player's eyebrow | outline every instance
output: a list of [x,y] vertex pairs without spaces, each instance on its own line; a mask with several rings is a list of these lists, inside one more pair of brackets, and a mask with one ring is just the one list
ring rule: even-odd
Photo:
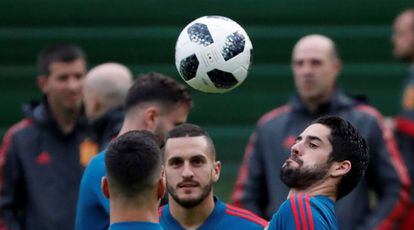
[[[313,140],[314,140],[318,141],[323,142],[322,139],[316,136],[310,135],[309,135],[305,137],[312,141]],[[303,139],[304,138],[300,135],[296,137],[295,141],[299,141]]]
[[315,136],[310,135],[306,137],[309,138],[307,139],[314,140],[318,141],[323,142],[322,139],[316,136]]

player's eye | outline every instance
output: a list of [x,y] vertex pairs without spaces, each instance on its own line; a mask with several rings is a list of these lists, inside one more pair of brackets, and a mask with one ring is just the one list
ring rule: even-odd
[[311,148],[316,148],[319,147],[315,144],[311,142],[309,144],[310,149]]
[[196,158],[191,159],[191,164],[194,166],[200,166],[205,163],[205,160],[203,158],[199,157],[194,157]]
[[183,164],[183,160],[181,159],[171,159],[169,162],[169,166],[175,167],[179,167]]

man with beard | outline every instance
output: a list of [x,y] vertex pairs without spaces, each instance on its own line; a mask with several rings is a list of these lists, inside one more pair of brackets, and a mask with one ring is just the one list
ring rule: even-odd
[[[185,122],[192,104],[191,96],[188,90],[181,84],[170,78],[158,73],[150,73],[138,77],[128,92],[125,101],[125,117],[119,136],[131,130],[145,130],[153,132],[159,140],[164,140],[166,133],[176,126]],[[86,169],[82,178],[76,216],[76,229],[83,229],[87,230],[96,229],[106,229],[109,225],[109,200],[104,197],[101,188],[101,178],[106,175],[105,166],[105,150],[93,159]]]
[[309,126],[297,137],[294,145],[292,146],[290,156],[285,162],[282,167],[280,175],[281,179],[290,189],[288,199],[282,204],[277,213],[273,216],[268,229],[338,229],[334,207],[334,203],[352,191],[357,185],[363,176],[368,165],[368,152],[366,142],[359,134],[355,128],[348,122],[338,117],[330,116],[319,118]]
[[265,218],[270,218],[284,201],[289,191],[279,178],[279,171],[274,165],[282,165],[288,155],[297,135],[314,119],[323,115],[333,115],[338,116],[348,121],[356,127],[361,135],[366,139],[371,156],[367,174],[355,190],[345,198],[340,200],[335,206],[338,217],[338,222],[341,229],[366,229],[391,228],[397,224],[405,214],[404,210],[409,200],[408,193],[410,186],[410,180],[405,165],[397,148],[391,130],[385,127],[381,114],[374,108],[358,100],[349,97],[340,90],[336,83],[341,69],[341,62],[334,42],[328,37],[316,34],[306,36],[300,39],[293,48],[291,64],[297,93],[291,99],[288,103],[265,114],[258,122],[256,128],[249,141],[232,198],[237,206],[245,208]]
[[161,151],[155,135],[147,131],[130,131],[118,137],[110,144],[106,152],[105,163],[107,174],[102,180],[102,189],[104,196],[110,199],[110,220],[111,224],[108,230],[125,230],[129,229],[152,230],[162,230],[158,220],[158,210],[160,199],[164,196],[165,188],[162,167]]
[[164,229],[262,229],[268,223],[259,217],[248,211],[234,207],[223,202],[213,195],[213,184],[219,180],[221,168],[221,163],[216,160],[216,155],[214,145],[208,133],[198,126],[190,124],[183,124],[171,130],[167,137],[164,149],[164,165],[169,204],[160,209],[160,223]]

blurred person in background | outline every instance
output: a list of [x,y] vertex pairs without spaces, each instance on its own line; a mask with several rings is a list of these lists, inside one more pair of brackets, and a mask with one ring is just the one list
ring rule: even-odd
[[[403,85],[402,102],[401,101],[402,110],[400,114],[392,120],[391,127],[393,127],[404,161],[407,165],[407,166],[411,180],[412,182],[414,178],[414,8],[405,10],[397,16],[394,22],[393,29],[392,42],[394,47],[393,52],[395,58],[410,65],[407,76]],[[414,225],[414,191],[412,187],[410,195],[411,200],[410,205],[401,227],[403,229],[411,229]]]
[[158,217],[158,209],[161,198],[164,196],[165,189],[163,172],[162,167],[161,152],[155,135],[147,131],[129,131],[111,142],[106,152],[105,163],[107,174],[102,180],[102,192],[110,201],[110,230],[133,229],[147,230],[154,229],[162,230]]
[[212,140],[208,133],[198,126],[191,124],[183,124],[170,131],[165,142],[163,157],[166,184],[168,193],[168,205],[164,206],[160,209],[160,223],[164,229],[179,230],[186,229],[262,229],[267,225],[267,221],[246,210],[241,209],[227,204],[219,200],[213,193],[213,185],[219,180],[221,169],[221,162],[216,160],[216,151]]
[[[167,133],[176,126],[186,122],[192,103],[192,99],[190,93],[186,87],[173,79],[159,73],[154,72],[139,76],[128,91],[125,101],[125,117],[119,136],[131,130],[145,130],[153,132],[160,141],[163,141]],[[101,188],[101,178],[106,175],[105,164],[105,150],[93,159],[86,169],[81,182],[76,214],[76,229],[83,229],[87,230],[98,229],[107,229],[109,225],[109,200],[104,197]]]
[[330,38],[322,35],[309,35],[300,39],[293,48],[292,59],[292,67],[297,93],[288,104],[275,109],[266,114],[258,121],[256,129],[249,141],[232,198],[237,205],[252,211],[266,218],[271,216],[287,197],[288,189],[279,178],[279,172],[278,167],[282,165],[289,154],[291,146],[295,143],[295,137],[313,120],[322,115],[333,115],[338,116],[348,121],[355,126],[368,143],[370,158],[367,174],[356,188],[351,193],[336,204],[336,210],[340,229],[360,229],[389,228],[397,225],[403,216],[409,200],[410,179],[405,165],[402,160],[391,131],[383,123],[383,117],[375,108],[348,97],[338,88],[336,82],[341,69],[341,62],[334,43]]
[[82,155],[94,156],[97,152],[96,144],[86,137],[87,129],[87,122],[83,114],[82,103],[83,96],[82,91],[86,70],[86,61],[84,52],[77,45],[61,43],[48,47],[39,54],[37,63],[38,69],[37,85],[44,95],[40,103],[32,103],[24,106],[25,118],[7,131],[0,149],[0,177],[2,178],[0,187],[1,225],[6,229],[73,229],[75,222],[76,203],[80,182],[85,164],[82,160]]
[[116,63],[104,63],[93,68],[87,73],[83,90],[84,98],[85,112],[94,132],[100,150],[103,150],[114,137],[116,137],[121,128],[124,117],[123,105],[127,93],[133,82],[132,73],[126,66]]

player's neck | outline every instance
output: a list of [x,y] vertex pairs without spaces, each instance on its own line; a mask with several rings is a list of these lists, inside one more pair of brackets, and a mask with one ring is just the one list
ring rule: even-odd
[[52,101],[48,100],[49,107],[51,114],[55,120],[62,132],[66,134],[70,133],[74,128],[78,119],[81,109],[70,111],[64,111],[61,107],[61,106],[54,104]]
[[110,205],[110,224],[121,222],[134,222],[134,221],[159,223],[158,208],[158,202],[148,202],[139,204],[139,208],[138,206],[132,202],[115,201],[111,200]]
[[135,118],[125,117],[125,119],[122,126],[120,131],[118,135],[119,136],[123,134],[132,130],[146,130],[144,126]]
[[313,98],[307,98],[301,97],[302,102],[303,102],[309,111],[313,113],[317,112],[317,111],[321,105],[329,101],[333,94],[334,90],[334,88],[333,88],[327,92],[323,95]]
[[330,198],[335,201],[336,201],[336,187],[337,189],[336,183],[332,183],[334,182],[329,178],[320,183],[316,184],[305,189],[301,189],[291,188],[289,192],[288,197],[294,196],[297,195],[303,195],[305,194],[311,196],[316,196],[320,195],[329,197]]
[[180,225],[186,229],[196,229],[201,226],[210,215],[213,211],[215,204],[212,192],[198,205],[192,208],[185,208],[181,206],[170,197],[169,200],[170,213],[180,224]]

